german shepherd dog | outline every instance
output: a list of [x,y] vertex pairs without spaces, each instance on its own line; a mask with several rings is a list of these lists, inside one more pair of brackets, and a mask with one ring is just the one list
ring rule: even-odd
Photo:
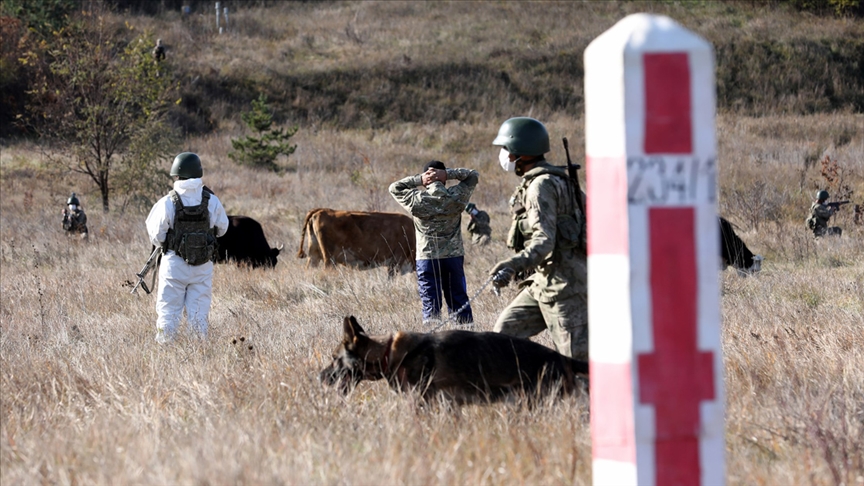
[[349,393],[360,381],[385,379],[394,390],[402,392],[416,390],[425,403],[439,394],[458,404],[495,401],[514,393],[532,397],[558,390],[571,394],[587,379],[588,363],[566,357],[547,347],[529,340],[491,332],[478,332],[455,330],[429,334],[408,332],[373,336],[367,335],[354,316],[344,318],[344,335],[342,341],[334,350],[332,363],[320,372],[319,381],[330,386],[337,385],[341,393]]

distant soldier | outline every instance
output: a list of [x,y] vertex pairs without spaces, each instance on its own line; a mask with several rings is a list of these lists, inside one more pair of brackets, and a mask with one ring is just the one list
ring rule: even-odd
[[810,214],[806,221],[807,227],[813,232],[815,237],[830,236],[841,236],[843,230],[839,227],[829,227],[828,224],[830,219],[836,212],[839,208],[839,204],[835,203],[828,203],[829,193],[823,189],[817,192],[817,200],[811,205]]
[[67,201],[67,205],[62,212],[63,216],[62,225],[63,229],[69,234],[76,233],[80,234],[82,239],[86,239],[89,233],[86,224],[87,218],[85,213],[75,192],[73,192]]
[[466,206],[465,210],[469,215],[471,219],[467,227],[468,232],[472,235],[472,244],[484,246],[489,243],[491,236],[490,218],[488,214],[484,211],[477,209],[475,203],[470,203]]
[[160,64],[164,60],[166,56],[165,52],[165,48],[162,44],[162,39],[157,39],[156,45],[153,50],[152,53],[156,66],[157,66],[156,77],[161,77],[161,68]]
[[162,39],[157,39],[156,45],[153,50],[152,53],[154,60],[158,63],[164,60],[166,56],[165,49],[162,43]]

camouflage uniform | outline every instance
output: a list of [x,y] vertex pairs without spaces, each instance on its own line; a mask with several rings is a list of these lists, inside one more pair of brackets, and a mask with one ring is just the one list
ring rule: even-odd
[[828,224],[831,217],[837,210],[832,207],[817,201],[812,204],[810,210],[810,216],[807,220],[808,228],[812,230],[815,237],[839,235],[842,233],[842,229],[838,227],[829,227]]
[[476,210],[474,214],[469,213],[471,219],[467,227],[468,232],[472,235],[472,244],[479,245],[486,245],[490,241],[491,233],[490,218],[487,212],[480,210]]
[[[441,306],[440,296],[443,284],[444,296],[451,311],[455,311],[468,302],[462,263],[464,256],[464,250],[461,231],[461,215],[479,179],[478,171],[467,169],[446,169],[448,180],[460,180],[458,184],[449,188],[442,182],[433,182],[423,189],[420,175],[406,177],[390,185],[389,190],[394,199],[408,211],[414,219],[416,239],[416,253],[419,291],[423,305],[424,321],[438,318]],[[458,318],[463,322],[472,322],[473,318],[469,305]]]
[[86,225],[87,219],[85,212],[82,208],[78,207],[76,210],[63,209],[63,220],[62,222],[63,228],[68,234],[73,233],[80,233],[82,238],[87,238],[88,234],[88,229]]
[[500,315],[494,327],[494,331],[525,338],[549,329],[558,352],[579,359],[588,359],[587,297],[587,273],[584,218],[579,210],[574,191],[566,169],[553,166],[542,159],[526,173],[510,201],[513,221],[508,238],[508,246],[517,251],[516,255],[501,263],[523,274],[531,274],[519,285],[525,287]]

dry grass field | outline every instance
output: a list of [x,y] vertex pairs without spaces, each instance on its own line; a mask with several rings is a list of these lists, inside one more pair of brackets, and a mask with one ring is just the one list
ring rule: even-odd
[[[226,155],[239,128],[226,100],[213,100],[218,130],[188,139],[176,151],[194,150],[203,157],[206,184],[218,194],[230,214],[246,214],[260,221],[271,244],[285,243],[284,253],[273,271],[217,265],[209,337],[203,342],[184,337],[168,347],[155,344],[154,296],[129,294],[129,285],[150,250],[143,223],[148,207],[101,213],[98,193],[86,180],[43,169],[41,151],[29,141],[3,145],[0,154],[0,484],[590,484],[591,454],[587,397],[552,400],[531,409],[518,402],[466,407],[418,409],[411,397],[396,395],[382,383],[365,383],[346,398],[318,384],[317,376],[340,337],[342,316],[354,314],[369,332],[423,331],[414,275],[387,278],[386,270],[308,269],[295,255],[305,212],[314,207],[400,211],[386,190],[390,182],[419,170],[430,158],[478,170],[482,177],[472,200],[492,215],[494,241],[486,248],[466,247],[466,271],[470,294],[485,280],[489,267],[509,253],[502,240],[508,227],[507,200],[518,179],[499,170],[492,141],[503,118],[468,115],[458,122],[400,122],[340,129],[313,120],[292,138],[299,146],[289,161],[293,171],[281,177],[236,166]],[[777,113],[756,118],[727,113],[718,118],[720,212],[735,224],[750,248],[766,257],[761,274],[744,279],[731,270],[721,273],[726,400],[726,460],[729,485],[864,484],[864,226],[853,225],[850,205],[836,218],[844,237],[814,242],[802,223],[816,187],[825,186],[821,161],[837,166],[854,202],[864,205],[864,116],[852,113],[792,115]],[[429,52],[412,50],[412,33],[450,53],[474,42],[482,50],[508,30],[516,40],[508,49],[531,49],[532,35],[550,24],[558,33],[575,14],[559,3],[540,21],[527,18],[524,4],[493,3],[485,13],[464,2],[431,7],[429,3],[287,5],[236,13],[237,26],[253,25],[231,37],[184,31],[170,18],[135,18],[177,46],[185,35],[202,45],[196,62],[240,70],[256,64],[265,77],[268,58],[277,57],[280,25],[286,25],[297,70],[325,69],[328,63],[361,63],[365,56],[398,59],[397,52],[416,60]],[[538,112],[555,140],[567,135],[578,159],[584,152],[582,113]],[[60,227],[62,205],[71,191],[78,191],[89,217],[90,241],[67,238]],[[485,291],[473,303],[477,330],[488,330],[515,290],[509,289],[499,298]],[[597,16],[586,36],[596,36],[635,6],[601,7],[590,4],[581,11]],[[216,62],[219,51],[242,52],[254,57]],[[739,27],[752,34],[777,18]],[[552,162],[563,162],[561,143],[553,143]],[[799,24],[800,31],[825,27],[816,20]],[[530,107],[513,103],[514,114],[531,114]],[[265,50],[251,48],[254,32]],[[405,21],[383,25],[397,14]]]

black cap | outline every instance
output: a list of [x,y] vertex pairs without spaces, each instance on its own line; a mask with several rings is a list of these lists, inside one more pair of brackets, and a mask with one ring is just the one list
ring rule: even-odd
[[446,170],[446,168],[442,161],[432,160],[434,161],[427,162],[423,168],[423,172],[425,172],[431,168],[439,169],[440,170]]

